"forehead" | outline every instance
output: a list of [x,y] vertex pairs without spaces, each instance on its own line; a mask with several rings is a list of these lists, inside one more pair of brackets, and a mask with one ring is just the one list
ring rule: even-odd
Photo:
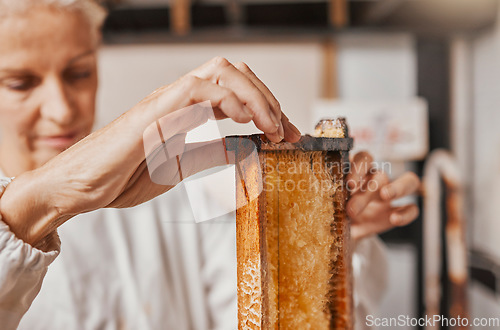
[[48,7],[40,7],[31,9],[25,13],[8,16],[0,21],[0,68],[7,66],[35,66],[39,67],[61,65],[78,55],[93,48],[93,41],[90,26],[79,13],[65,10],[59,10]]

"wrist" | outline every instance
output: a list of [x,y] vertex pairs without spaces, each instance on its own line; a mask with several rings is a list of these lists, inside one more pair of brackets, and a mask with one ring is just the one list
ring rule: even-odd
[[34,171],[23,173],[10,183],[6,188],[0,199],[0,213],[3,221],[8,225],[10,229],[18,238],[35,247],[48,236],[54,233],[58,226],[70,218],[58,212],[58,211],[51,201],[50,192],[53,188],[43,182],[43,178],[40,178],[35,175]]

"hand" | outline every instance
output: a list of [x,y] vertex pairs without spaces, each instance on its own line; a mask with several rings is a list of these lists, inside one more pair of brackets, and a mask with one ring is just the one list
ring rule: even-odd
[[160,88],[113,122],[100,130],[93,133],[36,170],[20,175],[8,186],[0,202],[3,219],[17,236],[29,243],[35,244],[51,233],[60,225],[75,215],[109,206],[129,207],[146,201],[168,190],[170,186],[157,185],[151,182],[145,163],[145,154],[143,142],[144,131],[156,121],[176,111],[201,102],[210,100],[216,119],[230,118],[242,124],[253,120],[256,126],[264,132],[271,141],[278,142],[283,138],[290,142],[299,141],[300,133],[281,111],[279,103],[268,89],[244,63],[233,65],[224,58],[215,58],[172,84]]
[[[218,88],[222,94],[229,93],[227,103],[211,101],[216,119],[224,119],[229,117],[238,122],[238,115],[250,112],[255,125],[263,131],[271,141],[278,142],[284,139],[290,142],[297,142],[300,138],[300,133],[281,110],[280,104],[264,83],[260,81],[247,65],[241,62],[233,65],[223,58],[215,58],[178,80],[181,84],[187,79],[189,84],[203,88],[211,86],[215,95],[215,87],[211,84],[216,84],[224,88]],[[215,166],[225,164],[228,156],[221,141],[211,141],[195,147],[187,145],[180,160],[180,166],[176,162],[166,161],[162,163],[159,170],[161,178],[153,181],[164,183],[160,185],[152,183],[145,161],[138,168],[124,190],[108,207],[128,207],[136,205],[153,198],[165,192],[179,182],[181,177],[178,172],[178,165],[182,168],[184,178],[203,170]],[[185,127],[185,120],[194,121],[191,117],[174,114],[162,117],[162,113],[156,118],[162,127],[170,127],[173,122],[177,127],[168,130],[180,130],[184,133],[178,126]],[[161,87],[157,92],[161,92],[170,87]],[[229,155],[230,162],[234,162],[234,155]],[[204,98],[198,98],[193,103],[201,102]],[[237,99],[236,104],[231,103],[235,95]],[[195,115],[198,119],[205,116],[199,114]],[[241,122],[246,122],[250,120],[243,117]],[[163,146],[167,146],[173,141],[167,141]],[[243,109],[238,112],[233,111],[239,107]],[[169,119],[172,115],[177,117],[173,120]],[[155,91],[151,96],[158,96]],[[185,103],[176,107],[186,106]]]
[[347,177],[347,183],[348,187],[352,193],[350,199],[347,204],[347,213],[351,219],[351,237],[355,240],[371,235],[383,232],[397,226],[404,226],[416,219],[419,213],[419,209],[415,204],[411,204],[399,207],[392,207],[391,202],[400,198],[406,196],[416,193],[419,189],[421,184],[419,179],[413,172],[407,172],[392,182],[390,182],[386,174],[382,172],[374,170],[372,166],[373,159],[367,152],[359,152],[352,158],[351,165],[351,172]]

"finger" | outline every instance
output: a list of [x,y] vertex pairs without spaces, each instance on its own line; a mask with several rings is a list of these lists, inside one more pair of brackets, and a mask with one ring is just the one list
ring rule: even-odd
[[411,204],[405,206],[393,208],[389,218],[392,225],[395,226],[404,226],[412,222],[418,217],[419,213],[419,208],[415,204]]
[[300,139],[301,135],[300,131],[290,122],[287,116],[283,113],[282,112],[282,117],[281,121],[284,128],[284,139],[289,142],[293,142],[292,143],[296,142]]
[[382,221],[368,222],[358,223],[360,224],[354,223],[351,226],[351,238],[355,240],[363,238],[374,234],[378,234],[386,231],[392,228],[394,226],[387,220]]
[[415,173],[411,172],[406,172],[400,177],[391,183],[382,188],[380,192],[380,195],[383,200],[391,200],[400,198],[409,195],[413,194],[417,192],[420,186],[420,181],[418,177]]
[[372,164],[373,160],[372,156],[367,152],[362,151],[355,154],[351,162],[350,171],[346,179],[347,181],[347,186],[352,193],[354,193],[361,188],[363,182],[366,181],[366,178],[372,168]]
[[230,65],[221,70],[218,79],[218,84],[224,87],[229,88],[234,91],[243,104],[251,111],[254,116],[253,119],[257,127],[269,136],[273,142],[279,142],[282,138],[279,134],[280,121],[271,109],[270,105],[262,92],[243,74],[233,66]]
[[363,210],[367,207],[369,203],[376,200],[380,200],[379,193],[379,189],[384,186],[388,183],[388,179],[386,174],[379,171],[374,174],[367,177],[368,179],[366,183],[359,189],[357,193],[353,194],[347,204],[347,209],[348,215],[352,218],[354,218],[363,212]]
[[297,142],[300,138],[301,135],[299,130],[294,126],[284,114],[281,110],[281,105],[269,89],[244,62],[239,62],[234,64],[235,68],[244,74],[262,93],[265,97],[277,119],[280,120],[280,126],[278,129],[277,135],[280,139],[284,139],[290,142]]
[[253,120],[256,126],[264,132],[274,142],[279,142],[278,128],[280,127],[280,121],[271,109],[271,107],[263,93],[258,89],[250,79],[232,65],[227,59],[221,57],[217,57],[190,73],[201,78],[210,80],[215,83],[224,87],[229,88],[234,91],[243,104],[248,107],[254,116]]
[[[200,78],[192,76],[186,76],[176,83],[172,90],[168,90],[159,96],[157,108],[161,110],[170,108],[179,109],[187,107],[187,106],[209,100],[214,110],[220,110],[226,116],[239,123],[247,123],[252,119],[252,115],[245,107],[242,102],[233,91],[229,89]],[[189,115],[188,111],[185,115]]]
[[280,126],[278,130],[278,134],[282,140],[284,137],[284,127],[282,121],[282,116],[281,105],[269,89],[256,75],[249,67],[248,65],[243,62],[239,62],[234,64],[235,68],[244,74],[262,93],[270,106],[271,110],[274,114],[276,119],[280,122]]

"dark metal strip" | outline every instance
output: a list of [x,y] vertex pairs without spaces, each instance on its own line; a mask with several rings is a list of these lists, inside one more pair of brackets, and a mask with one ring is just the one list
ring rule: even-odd
[[353,145],[353,138],[338,138],[316,137],[308,135],[303,135],[298,142],[294,143],[286,142],[274,143],[270,141],[262,134],[253,134],[255,135],[239,136],[230,136],[226,137],[226,143],[228,150],[235,150],[239,140],[244,139],[248,140],[250,145],[252,142],[258,151],[300,150],[307,151],[348,151],[352,149]]

